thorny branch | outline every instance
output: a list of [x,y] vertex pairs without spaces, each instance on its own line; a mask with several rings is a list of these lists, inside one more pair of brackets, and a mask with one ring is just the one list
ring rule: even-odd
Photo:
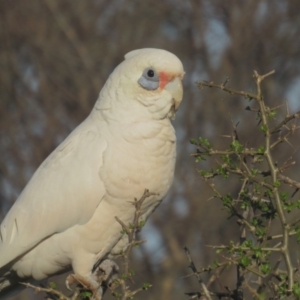
[[[132,248],[140,244],[145,242],[145,240],[141,240],[137,241],[136,238],[136,233],[140,231],[142,226],[144,225],[144,221],[140,220],[142,215],[142,206],[145,200],[152,196],[157,194],[151,193],[146,189],[142,196],[139,200],[135,199],[132,203],[135,209],[134,217],[133,219],[133,223],[128,226],[122,222],[116,215],[115,219],[121,224],[123,230],[128,237],[128,245],[126,249],[122,255],[123,259],[124,273],[126,279],[132,280],[132,276],[129,269],[130,263],[130,255]],[[121,279],[117,280],[121,287],[122,292],[122,296],[121,300],[129,299],[139,292],[147,289],[151,287],[151,285],[143,285],[145,286],[134,291],[129,290],[125,280],[121,278]]]
[[212,299],[209,292],[204,283],[201,277],[200,276],[199,272],[198,272],[196,267],[190,255],[190,252],[188,248],[186,247],[184,247],[184,250],[188,259],[190,265],[189,266],[193,272],[194,276],[196,277],[202,288],[204,292],[204,295],[208,298],[206,299],[212,300]]
[[29,288],[31,288],[37,293],[41,292],[45,292],[47,294],[52,295],[58,297],[59,300],[77,300],[79,296],[80,292],[80,290],[78,287],[72,296],[70,297],[68,297],[61,292],[57,290],[50,287],[48,288],[36,286],[29,283],[21,282],[21,284]]
[[289,230],[283,206],[280,197],[278,189],[275,185],[278,179],[277,172],[277,168],[274,162],[273,157],[271,153],[271,132],[268,125],[267,114],[267,110],[262,96],[261,89],[261,83],[263,79],[270,75],[274,73],[274,71],[262,76],[255,71],[254,72],[254,76],[256,80],[257,88],[257,94],[258,98],[257,102],[258,102],[262,119],[263,126],[266,128],[265,133],[265,153],[271,174],[272,182],[274,186],[272,190],[274,196],[276,209],[279,216],[280,222],[282,227],[283,237],[283,244],[281,248],[285,260],[288,273],[288,288],[291,292],[293,285],[293,270],[290,253],[289,246],[289,240],[288,238],[289,234]]
[[[220,199],[228,212],[230,217],[235,216],[240,227],[240,239],[238,243],[230,242],[230,245],[214,246],[210,247],[217,249],[217,253],[227,252],[229,256],[222,256],[225,262],[216,262],[213,267],[203,268],[199,272],[191,267],[195,275],[204,272],[210,272],[233,265],[237,266],[237,286],[227,297],[240,300],[245,289],[258,299],[265,299],[266,293],[278,295],[279,290],[282,295],[300,297],[300,284],[295,281],[294,273],[297,267],[293,265],[291,258],[290,239],[295,236],[300,237],[300,218],[291,222],[287,220],[287,214],[294,209],[300,209],[300,200],[296,201],[291,199],[300,188],[300,183],[282,174],[296,163],[289,158],[280,166],[274,156],[274,150],[281,142],[290,144],[289,139],[300,127],[288,122],[300,118],[300,111],[290,115],[288,108],[285,117],[274,125],[274,117],[277,112],[274,108],[268,107],[262,94],[261,83],[269,76],[275,73],[273,71],[261,76],[254,70],[254,77],[256,85],[256,94],[237,90],[227,87],[228,77],[223,84],[216,84],[208,81],[196,82],[200,89],[207,87],[220,89],[232,95],[238,95],[252,102],[251,106],[247,105],[246,110],[255,113],[256,117],[255,126],[263,134],[264,140],[263,145],[259,147],[251,147],[243,145],[239,138],[236,125],[232,123],[233,133],[225,137],[231,137],[230,146],[226,149],[215,149],[206,138],[192,139],[191,143],[197,146],[196,153],[191,154],[198,162],[212,158],[216,167],[209,170],[199,170],[202,179],[210,186],[215,198]],[[239,179],[240,188],[237,196],[222,193],[217,184],[219,177],[226,179],[232,176]],[[272,268],[270,259],[270,255],[281,255],[285,263],[285,270],[279,270],[279,260]],[[270,230],[275,219],[279,220],[281,230],[280,234],[271,235]],[[286,192],[281,189],[281,184],[294,188],[294,192],[290,198]],[[257,276],[257,282],[256,286],[248,279]],[[204,294],[198,292],[193,294],[191,300]],[[201,288],[205,291],[203,285],[207,287],[200,279]],[[208,291],[210,296],[219,294]],[[275,140],[275,135],[280,133],[280,137]],[[274,245],[275,240],[280,241]],[[217,296],[221,298],[227,296]],[[272,279],[276,278],[277,282]]]

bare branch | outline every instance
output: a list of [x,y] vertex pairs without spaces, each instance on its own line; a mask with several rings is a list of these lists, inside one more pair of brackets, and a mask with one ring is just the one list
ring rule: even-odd
[[208,298],[206,299],[212,300],[210,293],[206,287],[201,277],[200,276],[199,272],[198,272],[196,267],[190,255],[189,249],[186,247],[184,247],[184,250],[188,259],[190,264],[189,266],[193,272],[194,276],[196,277],[202,288],[204,292],[204,295]]

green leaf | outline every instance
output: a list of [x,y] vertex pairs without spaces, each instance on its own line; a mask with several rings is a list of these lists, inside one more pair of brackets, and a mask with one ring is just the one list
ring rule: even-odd
[[229,173],[227,169],[220,165],[219,165],[216,170],[219,175],[222,175],[226,180],[229,176]]
[[215,268],[218,268],[220,264],[219,264],[218,260],[214,260],[214,264],[213,262]]
[[287,295],[287,290],[285,285],[279,285],[278,288],[278,294],[281,295]]
[[264,258],[263,257],[263,253],[260,247],[255,248],[253,249],[255,258],[258,259]]
[[147,221],[142,220],[144,221],[140,221],[139,224],[139,226],[140,228],[144,226],[145,226],[146,222]]
[[258,296],[259,294],[259,298],[257,299],[262,300],[266,300],[267,299],[267,295],[263,293],[259,293]]
[[198,145],[198,143],[196,139],[190,139],[190,143],[193,145]]
[[260,126],[261,132],[262,130],[265,134],[267,132],[268,128],[266,124]]
[[242,245],[243,247],[247,247],[252,248],[253,244],[252,240],[245,240]]
[[129,272],[130,275],[133,276],[135,275],[135,271],[132,269],[130,269]]
[[249,209],[247,208],[251,206],[251,201],[250,201],[247,199],[243,199],[243,200],[240,205],[240,208],[244,210]]
[[287,199],[288,195],[286,192],[280,192],[279,195],[281,200],[284,201]]
[[257,227],[255,231],[255,235],[259,237],[264,237],[264,236],[266,232],[266,228],[258,227]]
[[232,197],[228,194],[226,195],[222,198],[223,204],[225,207],[230,207],[231,209],[233,201]]
[[271,269],[269,262],[265,262],[261,264],[260,267],[261,270],[264,275],[265,273],[265,275],[270,273]]
[[243,151],[243,147],[239,142],[238,140],[234,140],[230,145],[230,150],[234,151],[238,153],[241,153]]
[[294,296],[298,299],[300,299],[300,289],[299,282],[295,282],[292,289],[293,291]]
[[116,299],[121,299],[122,298],[122,294],[116,291],[112,291],[114,292],[112,293],[114,297],[118,298]]
[[276,115],[277,115],[277,111],[275,110],[271,110],[268,114],[268,118],[271,120],[273,120]]
[[209,178],[213,176],[213,171],[200,170],[199,172],[201,176],[205,178]]
[[230,165],[231,164],[231,160],[229,156],[230,155],[222,155],[221,158],[227,165]]
[[274,182],[273,186],[277,188],[280,186],[280,182],[278,180]]
[[90,299],[93,295],[91,291],[82,291],[80,294],[81,298],[86,299],[84,298]]
[[274,197],[273,196],[273,194],[272,190],[268,189],[265,191],[265,195],[270,198]]
[[247,267],[251,264],[251,259],[247,256],[245,255],[241,257],[239,261],[239,263],[242,268],[246,268]]
[[211,149],[212,147],[209,141],[207,141],[209,140],[201,137],[199,137],[199,142],[200,146],[203,146],[205,148]]
[[255,176],[258,174],[259,170],[257,169],[251,169],[251,173],[254,177]]
[[258,154],[263,155],[265,152],[265,147],[264,146],[260,146],[257,151]]
[[198,163],[202,161],[206,161],[206,157],[204,155],[200,155],[200,154],[195,157],[195,162]]
[[151,284],[149,283],[144,283],[142,287],[144,290],[148,290],[151,286]]
[[49,286],[51,289],[56,289],[57,286],[55,282],[51,282],[50,281]]
[[296,232],[297,239],[297,243],[300,244],[300,232],[299,227]]

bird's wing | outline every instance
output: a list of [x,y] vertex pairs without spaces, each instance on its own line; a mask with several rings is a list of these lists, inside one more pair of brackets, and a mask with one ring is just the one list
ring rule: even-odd
[[99,169],[103,163],[102,158],[107,145],[107,141],[88,117],[84,122],[73,131],[68,137],[42,164],[37,170],[1,224],[0,239],[0,268],[20,255],[28,251],[41,241],[54,234],[65,230],[77,224],[83,224],[90,219],[105,193],[104,185],[99,176]]

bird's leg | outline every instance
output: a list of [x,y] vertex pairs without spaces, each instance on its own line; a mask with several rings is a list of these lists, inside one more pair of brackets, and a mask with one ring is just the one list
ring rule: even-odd
[[84,277],[77,274],[71,274],[67,277],[66,282],[66,286],[70,291],[70,285],[76,283],[80,284],[82,286],[86,289],[92,291],[93,295],[93,299],[97,300],[101,300],[108,287],[109,287],[118,276],[119,270],[119,266],[113,261],[109,259],[106,259],[100,263],[93,271],[90,277]]
[[84,289],[90,290],[93,294],[93,295],[92,299],[97,300],[101,300],[103,295],[103,290],[101,285],[102,284],[97,281],[93,273],[90,277],[84,277],[80,275],[76,274],[70,274],[66,279],[66,283],[65,281],[66,286],[69,290],[73,290],[69,286],[74,283],[80,284]]

